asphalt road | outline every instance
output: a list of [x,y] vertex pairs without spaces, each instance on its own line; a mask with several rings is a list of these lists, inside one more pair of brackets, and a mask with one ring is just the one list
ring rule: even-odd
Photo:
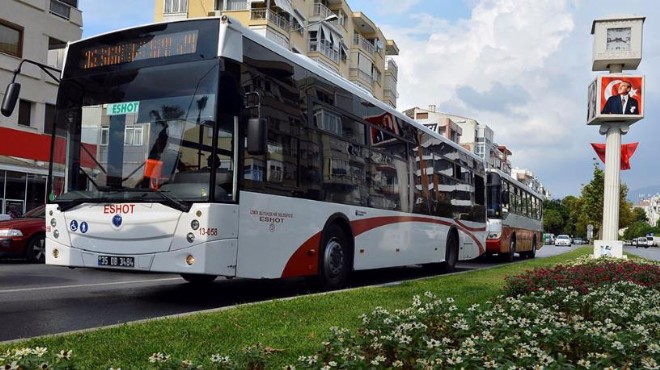
[[[307,294],[314,291],[301,279],[277,280],[247,280],[243,279],[219,280],[207,286],[198,286],[187,283],[177,275],[140,273],[84,269],[70,269],[61,267],[26,263],[21,261],[0,261],[0,342],[99,327],[164,316],[230,306],[238,304]],[[429,271],[416,267],[409,267],[357,273],[350,286],[394,284],[402,280],[421,278],[429,275]],[[491,267],[502,263],[496,258],[481,258],[473,261],[462,262],[457,265],[458,271]],[[540,258],[567,252],[574,248],[544,246],[536,255]],[[660,255],[660,248],[638,249],[632,248],[631,253],[647,253],[657,260]]]

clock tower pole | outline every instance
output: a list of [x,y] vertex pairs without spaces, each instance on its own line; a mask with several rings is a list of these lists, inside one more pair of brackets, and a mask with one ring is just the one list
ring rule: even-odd
[[621,137],[629,131],[631,124],[643,118],[644,77],[624,74],[623,70],[635,70],[641,61],[642,41],[642,27],[645,17],[631,16],[614,16],[606,18],[594,20],[591,32],[594,36],[593,62],[592,71],[608,71],[610,74],[598,76],[588,89],[588,124],[599,125],[599,133],[606,136],[603,219],[601,230],[601,240],[594,240],[594,257],[599,257],[604,255],[622,258],[623,241],[618,240],[620,197]]

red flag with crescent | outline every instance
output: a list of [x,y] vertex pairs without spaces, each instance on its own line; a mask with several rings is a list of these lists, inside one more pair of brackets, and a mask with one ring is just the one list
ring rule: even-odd
[[[631,168],[630,163],[630,159],[633,155],[636,150],[639,143],[635,142],[636,143],[622,144],[621,147],[621,153],[620,170],[628,170]],[[605,163],[606,144],[590,143],[603,163]]]

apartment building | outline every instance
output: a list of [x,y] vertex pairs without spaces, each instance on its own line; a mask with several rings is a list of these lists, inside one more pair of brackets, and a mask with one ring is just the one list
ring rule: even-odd
[[486,161],[490,168],[497,168],[509,174],[511,170],[511,163],[509,157],[511,153],[505,146],[497,145],[494,141],[494,132],[489,126],[482,124],[475,120],[468,118],[436,111],[436,105],[430,105],[427,110],[417,107],[406,110],[403,113],[453,141],[472,151]]
[[[46,185],[50,152],[50,135],[52,131],[58,83],[40,69],[25,62],[15,80],[21,84],[20,99],[10,117],[0,116],[0,202],[0,214],[10,213],[14,215],[19,215],[45,202],[46,196]],[[0,98],[4,98],[4,88],[11,82],[14,70],[18,68],[22,59],[27,59],[61,69],[66,42],[80,39],[82,34],[82,14],[78,7],[78,0],[2,0],[0,16]]]
[[358,85],[386,104],[396,107],[398,95],[397,90],[398,67],[391,57],[399,54],[399,50],[394,40],[388,40],[378,26],[364,13],[352,10],[346,0],[155,0],[155,21],[160,21],[226,15],[232,17],[256,32],[290,50],[306,55],[328,69],[335,72]]
[[516,168],[511,169],[511,176],[521,182],[528,186],[535,191],[543,196],[547,199],[550,199],[551,195],[538,178],[531,170],[523,168]]

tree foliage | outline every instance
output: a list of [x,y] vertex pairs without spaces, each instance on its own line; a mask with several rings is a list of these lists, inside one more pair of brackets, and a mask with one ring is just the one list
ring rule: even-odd
[[[587,236],[587,225],[593,225],[594,239],[599,237],[602,224],[604,201],[604,182],[605,174],[603,170],[595,163],[592,181],[582,187],[580,197],[568,196],[561,200],[556,199],[544,201],[544,219],[543,224],[545,233],[566,234],[576,236]],[[638,211],[634,211],[631,203],[627,201],[628,187],[621,183],[619,195],[619,227],[624,228],[638,221],[643,221],[642,216]]]

